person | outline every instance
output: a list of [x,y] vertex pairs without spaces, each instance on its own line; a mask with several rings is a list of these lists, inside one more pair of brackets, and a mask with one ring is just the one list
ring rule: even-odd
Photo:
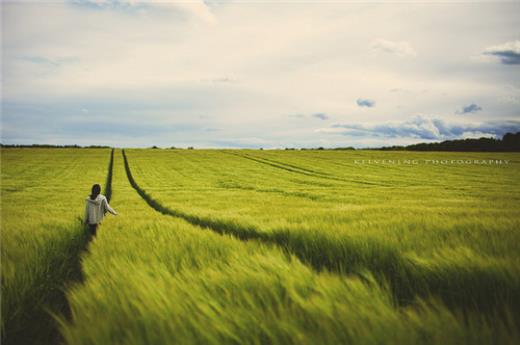
[[117,212],[111,208],[106,197],[101,194],[101,188],[99,184],[93,184],[90,196],[86,199],[85,214],[84,221],[88,226],[89,232],[92,236],[96,236],[97,227],[98,227],[107,211],[114,215],[117,215]]

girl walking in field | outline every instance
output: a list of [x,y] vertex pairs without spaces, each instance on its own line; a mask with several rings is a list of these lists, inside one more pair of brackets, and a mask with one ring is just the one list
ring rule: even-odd
[[92,236],[96,236],[97,227],[98,227],[107,211],[113,214],[113,215],[117,215],[117,212],[109,206],[107,198],[104,195],[100,194],[101,188],[99,184],[92,185],[92,190],[90,196],[86,200],[85,214],[84,221],[88,225],[89,231]]

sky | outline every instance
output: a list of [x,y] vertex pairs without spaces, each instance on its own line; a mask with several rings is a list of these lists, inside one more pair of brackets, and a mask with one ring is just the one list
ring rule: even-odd
[[105,145],[120,147],[193,147],[200,148],[370,147],[408,144],[485,136],[499,138],[508,132],[520,132],[520,1],[392,1],[196,1],[77,0],[73,1],[2,1],[2,100],[1,143],[6,144],[56,144]]

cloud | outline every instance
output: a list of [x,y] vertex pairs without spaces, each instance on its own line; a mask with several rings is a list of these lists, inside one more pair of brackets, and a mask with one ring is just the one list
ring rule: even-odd
[[59,66],[59,63],[56,62],[46,58],[37,56],[27,56],[29,57],[24,57],[20,58],[20,60],[30,62],[34,64],[40,64],[44,65],[55,66],[55,67]]
[[382,39],[378,39],[372,42],[371,47],[372,51],[377,54],[382,53],[395,55],[401,57],[413,57],[417,55],[416,51],[408,42],[404,41],[393,41]]
[[218,77],[214,78],[203,78],[200,80],[201,82],[218,83],[232,83],[236,82],[236,80],[232,78],[228,77]]
[[475,113],[482,110],[482,107],[474,103],[473,103],[463,107],[460,111],[457,111],[458,114],[460,114]]
[[75,63],[79,62],[77,58],[71,57],[60,57],[52,59],[47,58],[42,56],[24,56],[17,59],[23,62],[28,62],[37,65],[41,65],[54,67],[58,67],[73,63]]
[[[500,65],[496,56],[480,54],[485,47],[511,40],[511,26],[520,21],[510,5],[456,7],[447,12],[443,7],[366,5],[353,2],[335,2],[325,6],[310,6],[301,1],[282,4],[260,1],[245,5],[239,2],[212,0],[191,5],[192,1],[84,1],[80,4],[62,1],[9,1],[2,3],[3,87],[3,124],[15,128],[2,137],[4,142],[43,142],[67,135],[62,130],[71,119],[110,119],[116,123],[139,122],[157,126],[143,132],[150,137],[134,136],[134,127],[120,127],[129,132],[127,137],[113,125],[103,138],[93,136],[87,127],[78,126],[70,140],[95,144],[109,141],[148,146],[146,142],[159,144],[159,134],[165,145],[210,145],[223,138],[262,138],[279,147],[302,145],[317,146],[373,143],[371,134],[354,138],[315,133],[316,127],[328,127],[337,117],[345,124],[367,121],[359,118],[359,112],[369,112],[373,124],[408,120],[409,114],[452,114],[464,105],[460,100],[480,101],[487,111],[477,112],[481,121],[508,118],[515,119],[518,115],[518,90],[505,89],[504,85],[518,85],[518,76]],[[197,128],[223,128],[217,132],[152,133],[173,124],[192,124]],[[497,66],[467,63],[467,57],[476,51],[480,56],[497,60]],[[376,100],[375,107],[360,108],[355,102],[360,97]],[[406,43],[381,40],[373,43],[377,58],[370,58],[372,41],[380,36]],[[436,18],[443,18],[444,25],[433,26],[423,25]],[[216,18],[215,25],[209,25],[202,19],[205,13]],[[311,115],[324,112],[330,119],[322,120]],[[412,60],[397,57],[414,55],[416,49],[420,56]],[[460,114],[459,120],[476,121],[477,117],[466,119]],[[403,112],[396,113],[396,106],[402,104]],[[470,23],[459,18],[472,18]],[[389,93],[392,88],[402,91]],[[485,21],[486,25],[472,25]],[[302,114],[302,118],[288,116]]]
[[499,45],[490,47],[484,50],[483,54],[498,57],[501,63],[507,65],[516,65],[520,64],[520,41],[516,40],[517,41],[512,41]]
[[316,113],[311,115],[313,116],[311,117],[317,118],[321,120],[325,120],[329,119],[329,116],[327,114],[323,113]]
[[289,117],[292,118],[296,118],[300,119],[307,118],[311,118],[309,117],[316,118],[322,120],[328,120],[330,117],[325,113],[314,113],[309,115],[298,113],[294,114],[290,114]]
[[145,13],[151,10],[171,10],[180,12],[185,15],[203,20],[209,23],[215,23],[215,17],[208,6],[205,1],[199,0],[180,1],[162,0],[147,1],[141,0],[71,0],[72,4],[92,9],[103,10],[107,10],[126,11],[132,13]]
[[86,6],[101,8],[107,8],[135,6],[140,2],[135,1],[113,0],[73,0],[69,2],[75,5],[79,5]]
[[395,138],[411,138],[425,140],[439,140],[458,139],[476,135],[483,136],[500,137],[509,132],[516,132],[520,131],[520,121],[509,120],[505,121],[491,121],[480,123],[449,123],[443,120],[434,118],[428,118],[419,116],[408,121],[372,125],[368,124],[337,124],[327,128],[318,130],[319,132],[340,134],[347,136],[365,136]]
[[356,102],[359,107],[373,107],[375,106],[375,102],[374,100],[359,98]]

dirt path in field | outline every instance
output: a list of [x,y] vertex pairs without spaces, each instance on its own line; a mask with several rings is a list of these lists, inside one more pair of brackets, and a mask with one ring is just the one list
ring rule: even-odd
[[[340,244],[325,238],[313,238],[316,243],[310,245],[305,233],[293,232],[286,230],[273,231],[268,233],[254,227],[249,227],[223,220],[207,218],[168,208],[155,200],[143,189],[134,180],[125,151],[122,151],[126,173],[131,185],[150,207],[163,214],[180,218],[194,225],[211,230],[220,234],[229,234],[242,241],[255,240],[277,246],[286,252],[297,256],[301,261],[312,269],[318,271],[326,270],[338,274],[357,274],[367,270],[376,276],[379,281],[390,288],[397,304],[403,306],[413,304],[416,297],[433,296],[441,298],[448,307],[452,307],[456,310],[467,309],[492,312],[496,306],[506,300],[520,300],[518,281],[512,281],[507,273],[498,267],[490,267],[486,269],[470,269],[464,272],[464,277],[448,262],[431,266],[405,256],[398,249],[387,245],[377,239],[366,238],[361,242],[345,237]],[[338,256],[328,254],[319,249],[327,248]],[[478,290],[474,288],[476,281],[480,282]],[[472,289],[473,295],[464,293]]]
[[246,241],[254,240],[262,242],[269,245],[275,245],[287,253],[292,254],[299,258],[303,264],[316,271],[321,271],[325,270],[341,274],[347,274],[356,273],[348,267],[348,262],[341,262],[337,260],[332,260],[324,259],[322,253],[309,253],[307,250],[307,245],[304,238],[305,234],[291,233],[287,230],[281,230],[273,232],[265,232],[260,229],[218,219],[207,218],[187,213],[164,206],[153,198],[143,189],[138,185],[133,176],[130,168],[128,158],[124,150],[122,150],[122,154],[127,177],[131,185],[136,191],[146,202],[151,208],[165,215],[180,218],[194,225],[204,229],[208,229],[222,235],[226,234],[230,235],[239,240]]
[[[60,285],[64,288],[57,292],[49,302],[45,317],[52,319],[50,324],[53,326],[52,332],[54,335],[52,339],[48,340],[43,340],[42,344],[62,344],[63,340],[59,330],[59,326],[53,316],[49,312],[54,314],[59,317],[63,317],[69,321],[72,319],[72,310],[66,295],[67,289],[74,285],[83,283],[84,279],[84,276],[81,264],[81,258],[84,253],[88,252],[88,246],[92,238],[87,234],[86,229],[82,234],[81,245],[72,255],[69,261],[69,273]],[[110,157],[104,191],[107,200],[110,201],[112,192],[113,160],[114,162],[114,149],[112,149]],[[31,341],[32,345],[37,342]],[[17,342],[15,344],[21,344],[23,343]]]
[[257,229],[244,227],[234,224],[230,224],[224,221],[206,219],[195,215],[191,215],[180,211],[171,209],[162,205],[145,192],[136,182],[132,174],[125,151],[122,150],[126,174],[131,185],[146,202],[151,207],[157,211],[165,215],[181,218],[194,225],[212,230],[220,234],[230,234],[242,240],[248,240],[253,239],[267,241],[270,239],[266,234],[259,233]]
[[218,219],[207,218],[187,213],[164,206],[153,198],[143,189],[138,185],[133,176],[130,168],[128,158],[124,149],[122,151],[125,169],[128,179],[131,185],[146,202],[151,207],[162,214],[183,219],[191,224],[199,227],[208,229],[222,235],[224,234],[231,235],[237,239],[244,241],[254,240],[279,247],[286,252],[294,255],[300,259],[302,263],[317,271],[321,271],[326,270],[342,274],[350,274],[355,272],[349,267],[348,262],[334,260],[324,259],[322,253],[311,253],[307,251],[307,244],[304,238],[305,234],[291,233],[287,230],[281,230],[273,232],[266,232],[255,227],[243,225]]
[[[72,313],[67,297],[67,291],[71,286],[84,282],[84,277],[81,264],[81,257],[86,251],[91,238],[87,234],[82,219],[78,219],[74,226],[77,236],[69,240],[64,246],[65,250],[57,254],[48,264],[48,275],[56,277],[52,286],[43,285],[38,287],[42,292],[34,306],[24,312],[22,319],[13,321],[7,320],[3,330],[1,343],[7,345],[11,344],[15,345],[28,344],[36,345],[63,344],[63,339],[60,333],[58,318],[71,319]],[[112,193],[112,177],[114,150],[112,150],[110,156],[104,191],[108,200]]]
[[341,262],[332,260],[324,259],[320,253],[310,253],[306,251],[307,245],[304,238],[297,233],[290,234],[288,230],[281,230],[269,233],[255,227],[250,227],[239,224],[217,219],[206,218],[197,215],[189,214],[179,210],[172,209],[163,205],[150,196],[147,192],[138,185],[133,176],[130,168],[128,158],[124,149],[122,152],[125,169],[128,179],[131,185],[146,202],[149,206],[162,214],[183,219],[193,225],[208,229],[222,235],[227,234],[243,241],[256,240],[271,245],[277,246],[286,252],[297,256],[304,264],[317,271],[321,271],[326,270],[342,274],[346,274],[355,273],[349,267],[347,262]]

